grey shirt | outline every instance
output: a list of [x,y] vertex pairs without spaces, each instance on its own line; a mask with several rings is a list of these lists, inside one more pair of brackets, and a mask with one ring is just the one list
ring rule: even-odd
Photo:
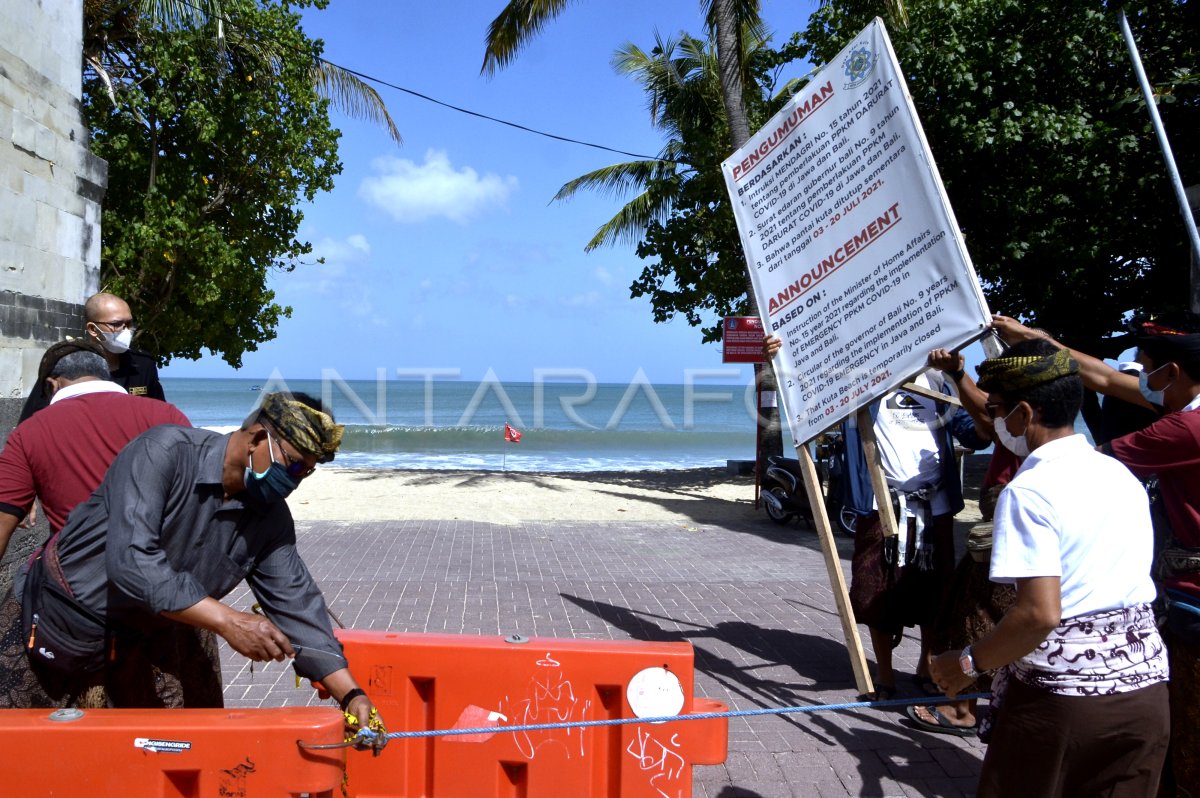
[[295,671],[306,678],[319,679],[348,665],[332,631],[323,597],[297,551],[294,524],[285,501],[260,510],[244,505],[239,495],[225,501],[222,475],[229,436],[201,429],[159,425],[134,439],[115,459],[97,491],[73,511],[58,540],[59,558],[68,583],[81,604],[119,625],[151,633],[173,622],[159,614],[187,609],[206,597],[223,598],[245,578],[267,617],[287,636],[296,650]]

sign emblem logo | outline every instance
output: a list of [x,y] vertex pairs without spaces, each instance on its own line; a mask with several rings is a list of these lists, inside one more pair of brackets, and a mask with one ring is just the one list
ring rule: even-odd
[[859,45],[851,50],[846,56],[843,62],[843,69],[848,81],[844,86],[845,90],[859,86],[868,78],[876,62],[875,53],[866,45]]

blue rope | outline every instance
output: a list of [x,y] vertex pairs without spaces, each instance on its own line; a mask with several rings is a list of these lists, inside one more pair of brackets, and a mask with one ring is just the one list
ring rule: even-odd
[[[911,699],[892,699],[877,701],[865,701],[745,710],[739,710],[653,717],[609,719],[585,721],[437,730],[411,731],[386,733],[385,739],[419,738],[533,731],[687,721],[770,715],[782,715],[868,708],[890,708],[914,705],[932,705],[991,697],[991,693],[971,693],[957,696],[953,698],[928,696]],[[354,742],[365,742],[375,739],[376,733],[367,729],[360,729]]]

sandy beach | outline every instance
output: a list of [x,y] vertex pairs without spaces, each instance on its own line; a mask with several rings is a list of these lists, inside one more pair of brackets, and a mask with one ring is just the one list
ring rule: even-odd
[[692,523],[719,523],[750,519],[755,513],[753,476],[731,476],[722,468],[635,472],[571,472],[545,473],[448,470],[383,470],[320,468],[288,500],[294,516],[299,521],[337,520],[352,521],[393,520],[475,520],[507,525],[536,521],[646,521]]
[[[302,521],[473,520],[506,525],[543,521],[611,522],[615,521],[677,522],[683,524],[719,524],[766,518],[762,510],[754,510],[754,476],[733,476],[722,468],[634,472],[570,472],[544,473],[453,470],[394,470],[319,468],[288,501],[296,520]],[[967,488],[968,506],[957,518],[961,523],[979,520],[973,491]],[[966,477],[967,486],[979,483],[969,462]]]

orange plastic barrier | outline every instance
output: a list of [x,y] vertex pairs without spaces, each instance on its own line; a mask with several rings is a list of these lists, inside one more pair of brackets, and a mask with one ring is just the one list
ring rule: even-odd
[[[727,747],[727,719],[517,732],[502,732],[504,726],[636,717],[627,695],[632,680],[639,705],[645,692],[659,691],[663,668],[679,680],[671,689],[682,692],[680,715],[726,710],[722,702],[693,698],[693,650],[691,644],[530,638],[511,643],[505,638],[348,631],[338,632],[353,670],[379,708],[390,732],[462,728],[496,728],[466,736],[393,739],[379,757],[352,751],[347,758],[348,791],[354,798],[462,798],[663,798],[688,798],[692,793],[691,765],[723,763]],[[643,670],[649,674],[647,691],[637,692]]]
[[319,798],[340,796],[346,750],[301,751],[295,742],[334,743],[344,739],[341,713],[331,706],[243,710],[6,710],[0,713],[0,795],[27,798],[288,798],[303,795]]

